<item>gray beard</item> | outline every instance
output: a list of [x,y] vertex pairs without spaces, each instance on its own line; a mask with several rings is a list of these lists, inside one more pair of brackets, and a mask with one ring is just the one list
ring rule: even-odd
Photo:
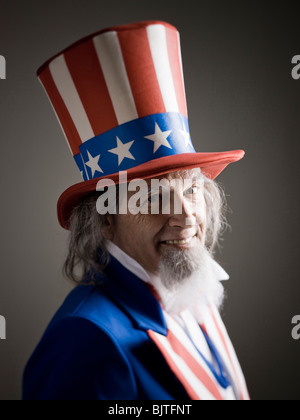
[[160,297],[165,310],[172,314],[177,314],[189,308],[198,318],[202,317],[202,312],[206,310],[207,304],[211,302],[215,304],[219,307],[222,305],[224,298],[224,289],[220,281],[216,279],[212,271],[211,264],[212,256],[202,245],[188,250],[172,248],[166,249],[163,254],[159,266],[159,276],[152,278],[153,284],[157,291]]

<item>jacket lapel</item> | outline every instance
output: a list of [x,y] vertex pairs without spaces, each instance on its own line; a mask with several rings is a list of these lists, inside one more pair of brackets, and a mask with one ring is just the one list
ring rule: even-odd
[[[103,289],[110,295],[111,299],[127,313],[136,327],[146,332],[150,338],[160,351],[170,368],[184,387],[191,400],[221,400],[222,398],[212,373],[192,343],[187,338],[175,321],[168,314],[164,312],[159,302],[147,285],[118,262],[115,258],[111,257],[110,262],[103,275],[97,274],[97,279]],[[204,327],[220,353],[228,369],[230,375],[233,379],[234,385],[243,399],[249,399],[247,389],[236,356],[218,312],[212,305],[205,321]]]
[[155,343],[162,353],[171,369],[180,381],[186,390],[192,400],[223,400],[212,373],[190,340],[188,340],[186,335],[173,318],[166,313],[164,313],[167,323],[168,329],[168,333],[166,337],[152,331],[148,331],[148,335]]
[[110,297],[129,317],[137,328],[146,332],[150,329],[165,336],[167,335],[167,328],[162,309],[159,302],[146,284],[123,266],[112,256],[109,264],[102,275],[100,273],[96,274],[96,280]]

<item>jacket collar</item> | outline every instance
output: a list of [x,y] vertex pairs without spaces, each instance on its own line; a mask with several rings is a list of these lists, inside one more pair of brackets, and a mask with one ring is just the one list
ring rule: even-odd
[[102,287],[109,295],[129,316],[133,321],[137,328],[146,331],[151,330],[162,335],[167,336],[167,327],[161,306],[159,302],[146,284],[126,268],[114,257],[110,255],[110,261],[107,267],[104,271],[104,275],[99,273],[95,277]]
[[106,244],[106,248],[111,256],[112,256],[128,270],[141,280],[146,283],[151,284],[151,280],[149,275],[146,271],[137,261],[132,258],[120,248],[112,242],[108,240],[107,240],[105,246]]

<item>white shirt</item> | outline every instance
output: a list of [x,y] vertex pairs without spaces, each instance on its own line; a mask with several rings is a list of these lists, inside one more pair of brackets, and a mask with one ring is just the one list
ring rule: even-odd
[[[186,310],[173,317],[194,345],[211,364],[215,365],[215,361],[202,331],[193,315],[189,310]],[[127,269],[147,284],[152,284],[151,277],[149,273],[138,263],[113,243],[111,241],[107,241],[106,245],[109,253],[116,259]],[[216,261],[211,258],[210,262],[213,275],[220,281],[224,281],[229,280],[229,276],[221,266]],[[231,386],[226,389],[218,385],[219,391],[224,400],[235,400],[237,399]]]

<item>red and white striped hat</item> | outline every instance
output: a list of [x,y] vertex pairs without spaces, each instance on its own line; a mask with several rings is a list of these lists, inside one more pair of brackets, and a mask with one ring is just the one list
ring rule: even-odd
[[213,179],[230,163],[240,160],[245,155],[242,150],[217,153],[196,153],[190,137],[184,83],[181,57],[179,33],[176,28],[164,22],[143,22],[106,29],[81,40],[46,62],[38,71],[38,76],[46,91],[58,118],[74,158],[83,177],[83,181],[71,187],[63,193],[58,202],[58,218],[63,227],[68,228],[68,220],[74,206],[85,196],[95,191],[99,179],[108,178],[118,183],[120,171],[127,171],[127,181],[138,178],[145,179],[176,171],[200,167],[205,174]]

